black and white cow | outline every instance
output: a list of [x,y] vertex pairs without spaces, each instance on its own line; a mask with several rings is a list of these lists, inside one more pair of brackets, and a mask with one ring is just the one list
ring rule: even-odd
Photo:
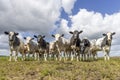
[[98,58],[97,51],[98,51],[96,45],[96,41],[98,40],[95,39],[93,40],[91,40],[90,43],[90,57],[94,60],[96,60]]
[[110,57],[109,56],[110,48],[111,50],[112,37],[115,33],[116,32],[110,33],[112,32],[107,32],[109,33],[103,34],[104,37],[97,39],[95,43],[95,46],[92,50],[91,48],[92,52],[97,51],[95,52],[99,51],[103,51],[104,53],[104,60],[107,60],[105,59],[109,60]]
[[89,59],[90,55],[90,45],[91,45],[89,40],[86,38],[84,38],[81,42],[81,47],[80,45],[81,51],[81,52],[83,60],[87,60],[88,57]]
[[14,32],[10,32],[6,31],[4,33],[9,36],[9,40],[10,52],[10,56],[9,61],[11,61],[13,53],[14,50],[15,52],[14,60],[17,61],[18,53],[19,51],[22,55],[22,60],[25,60],[25,55],[24,46],[24,42],[17,37],[18,34],[19,36],[19,33]]
[[80,47],[81,39],[79,38],[79,34],[83,32],[82,30],[80,31],[75,30],[74,32],[70,31],[69,33],[73,35],[72,36],[70,40],[70,44],[73,51],[71,55],[71,61],[73,61],[73,57],[75,57],[72,55],[76,55],[77,59],[77,61],[79,61],[80,53]]
[[39,35],[38,36],[34,35],[35,38],[37,38],[38,45],[39,53],[42,54],[40,53],[44,54],[44,60],[47,61],[47,57],[49,52],[49,43],[44,40],[45,36]]
[[49,53],[53,58],[54,59],[55,57],[57,62],[58,58],[59,54],[57,53],[59,53],[57,49],[56,42],[57,41],[52,41],[50,42],[49,43]]
[[56,34],[51,36],[55,38],[55,41],[56,45],[55,45],[57,48],[59,54],[58,55],[60,62],[62,58],[62,52],[64,56],[63,56],[65,61],[66,59],[67,61],[67,53],[69,49],[70,51],[69,47],[70,49],[70,41],[62,36],[64,36],[64,34],[60,35],[61,34]]
[[34,38],[27,36],[29,37],[24,37],[25,41],[25,45],[27,50],[26,52],[28,53],[28,59],[30,56],[31,53],[36,61],[37,59],[38,49],[38,45],[37,44],[34,40]]

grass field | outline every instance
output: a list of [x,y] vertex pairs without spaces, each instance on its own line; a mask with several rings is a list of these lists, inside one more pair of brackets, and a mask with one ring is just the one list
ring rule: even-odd
[[104,61],[103,58],[100,58],[96,61],[85,62],[81,61],[80,62],[74,61],[73,62],[69,61],[60,61],[62,62],[56,61],[46,61],[48,62],[40,61],[32,61],[34,60],[27,61],[23,61],[13,62],[15,61],[10,62],[8,61],[8,57],[0,57],[0,80],[120,80],[120,59],[119,57],[115,57],[111,58],[111,60],[107,62]]

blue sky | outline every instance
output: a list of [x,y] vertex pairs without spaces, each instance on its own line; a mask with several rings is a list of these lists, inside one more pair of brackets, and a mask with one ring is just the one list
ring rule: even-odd
[[0,0],[0,45],[4,45],[2,46],[0,46],[0,51],[4,51],[6,52],[4,53],[8,54],[8,37],[3,34],[4,31],[15,31],[20,33],[19,37],[21,38],[29,36],[33,37],[34,34],[38,35],[36,34],[46,35],[46,40],[49,41],[53,40],[52,36],[51,38],[51,34],[59,33],[61,34],[65,33],[65,37],[70,38],[69,30],[70,31],[77,30],[81,30],[81,28],[84,32],[79,36],[82,38],[87,37],[90,39],[96,39],[102,37],[102,33],[110,32],[114,32],[118,33],[114,36],[112,45],[113,44],[112,48],[111,53],[116,53],[113,55],[120,55],[119,53],[120,51],[120,39],[118,38],[120,34],[120,27],[119,29],[120,23],[120,0]]
[[112,14],[119,11],[120,9],[120,0],[77,0],[77,2],[76,2],[73,10],[73,14],[76,14],[79,10],[80,8],[84,8],[91,11],[91,10],[94,11],[102,13],[103,15],[107,13],[108,14]]
[[[78,13],[79,9],[87,9],[89,11],[93,11],[101,13],[104,17],[105,14],[112,14],[120,11],[120,0],[77,0],[74,5],[74,8],[72,10],[72,15],[74,15]],[[63,18],[68,19],[68,14],[64,12],[64,11],[63,9],[61,16]]]

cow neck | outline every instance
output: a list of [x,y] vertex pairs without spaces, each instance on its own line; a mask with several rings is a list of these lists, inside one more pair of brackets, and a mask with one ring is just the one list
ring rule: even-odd
[[75,40],[74,41],[72,36],[71,41],[71,45],[75,45],[77,47],[81,46],[80,45],[81,40],[79,38]]
[[103,42],[102,46],[108,45],[106,46],[111,46],[111,40],[110,43],[107,39],[107,35],[103,40]]
[[15,47],[20,45],[20,41],[18,37],[17,38],[16,36],[14,41],[10,41],[9,44],[11,46]]
[[63,44],[62,37],[58,40],[58,45],[59,45]]
[[75,44],[77,48],[78,47],[80,46],[80,39],[77,39]]
[[46,42],[43,38],[39,43],[38,46],[41,48],[46,48]]

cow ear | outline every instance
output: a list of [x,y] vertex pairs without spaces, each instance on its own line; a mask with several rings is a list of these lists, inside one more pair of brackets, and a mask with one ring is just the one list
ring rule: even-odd
[[117,33],[113,32],[112,35],[115,35]]
[[52,35],[52,37],[55,37],[55,35]]
[[63,37],[65,35],[63,34],[60,36]]
[[79,34],[83,32],[82,29],[79,33]]
[[42,37],[45,38],[45,35]]
[[26,39],[26,37],[23,38]]
[[7,35],[10,33],[6,31],[4,33]]
[[71,31],[68,33],[73,34],[73,32]]
[[105,32],[103,35],[104,36],[106,36]]
[[15,33],[15,35],[19,35],[19,33]]
[[39,38],[35,35],[34,36],[35,38]]

